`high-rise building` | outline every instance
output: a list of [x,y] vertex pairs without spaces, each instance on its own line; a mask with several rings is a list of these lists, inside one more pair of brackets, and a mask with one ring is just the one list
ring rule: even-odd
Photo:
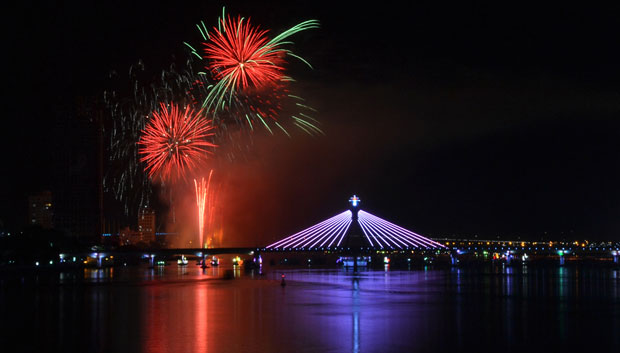
[[46,229],[50,229],[54,227],[53,220],[52,195],[51,191],[43,191],[29,196],[28,201],[28,224],[34,226],[40,226]]
[[56,119],[55,125],[51,132],[51,136],[60,137],[54,140],[55,149],[52,160],[54,171],[51,175],[51,186],[54,197],[54,222],[55,228],[72,237],[98,239],[102,232],[100,224],[100,179],[98,133],[98,126],[94,123],[85,118],[77,116],[73,109],[67,107],[67,111]]
[[154,241],[155,241],[155,233],[156,219],[154,210],[148,208],[144,208],[140,210],[138,217],[138,232],[141,236],[141,240],[148,243]]

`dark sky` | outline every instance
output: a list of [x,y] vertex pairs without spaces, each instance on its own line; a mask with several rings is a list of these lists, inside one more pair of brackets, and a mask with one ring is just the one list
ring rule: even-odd
[[230,217],[239,221],[229,227],[240,233],[252,228],[262,240],[281,237],[342,211],[353,192],[362,198],[364,209],[422,234],[441,237],[450,235],[533,239],[572,238],[620,239],[620,53],[618,48],[620,4],[612,7],[493,2],[414,2],[406,7],[386,2],[337,8],[336,2],[319,1],[237,2],[231,5],[209,1],[175,3],[67,2],[55,5],[22,2],[5,11],[9,19],[3,24],[9,108],[3,130],[4,158],[1,218],[8,224],[22,216],[14,205],[21,203],[29,192],[44,188],[54,170],[49,162],[59,139],[72,139],[72,135],[50,135],[50,129],[69,115],[79,97],[99,97],[110,69],[123,70],[141,58],[152,68],[164,67],[183,50],[182,41],[198,41],[195,24],[204,19],[211,26],[225,4],[228,12],[251,17],[253,22],[278,32],[306,19],[320,19],[323,28],[296,35],[294,51],[312,63],[314,70],[295,64],[290,69],[310,104],[317,110],[327,136],[261,139],[256,142],[258,160],[243,166],[230,183],[235,186]]

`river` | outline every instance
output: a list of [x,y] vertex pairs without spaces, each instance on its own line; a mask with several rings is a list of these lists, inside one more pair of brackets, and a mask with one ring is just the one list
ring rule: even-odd
[[[192,263],[184,268],[174,265],[150,269],[145,266],[134,266],[59,272],[47,270],[27,273],[0,272],[0,346],[3,352],[357,352],[480,352],[484,351],[521,352],[620,351],[620,268],[598,266],[490,266],[441,268],[423,267],[407,270],[384,269],[354,272],[341,269],[266,267],[261,272],[247,272],[224,265],[204,270]],[[285,274],[285,287],[280,278]]]

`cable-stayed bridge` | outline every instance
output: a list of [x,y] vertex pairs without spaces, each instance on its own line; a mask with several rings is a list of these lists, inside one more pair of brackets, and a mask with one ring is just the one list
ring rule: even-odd
[[355,195],[349,199],[350,208],[323,221],[264,247],[214,248],[163,249],[141,250],[105,250],[71,254],[60,254],[61,262],[69,262],[63,259],[72,258],[74,262],[78,259],[82,260],[90,258],[95,259],[99,267],[110,257],[118,256],[125,257],[140,256],[148,259],[152,267],[156,258],[172,258],[182,255],[190,255],[202,258],[203,265],[208,257],[217,255],[230,254],[248,255],[258,260],[261,253],[305,254],[312,253],[319,256],[334,254],[343,256],[378,255],[410,256],[416,254],[427,259],[427,255],[444,257],[454,265],[463,260],[499,260],[509,264],[513,259],[524,262],[529,258],[558,259],[561,265],[567,257],[575,259],[590,258],[612,260],[616,264],[620,263],[620,243],[593,245],[552,242],[547,243],[527,242],[467,240],[459,239],[430,239],[358,208],[361,200]]
[[350,249],[381,250],[418,250],[447,249],[446,246],[374,215],[359,208],[360,200],[355,194],[349,201],[351,205],[350,209],[265,247],[264,250],[269,251],[341,250]]

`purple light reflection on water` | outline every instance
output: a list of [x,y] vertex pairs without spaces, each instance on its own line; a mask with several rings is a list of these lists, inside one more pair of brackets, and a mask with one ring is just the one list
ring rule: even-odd
[[[2,278],[0,289],[0,339],[3,347],[22,346],[16,351],[61,350],[71,352],[276,352],[446,352],[491,351],[499,347],[504,351],[590,351],[597,345],[616,352],[620,346],[620,302],[618,269],[611,268],[579,267],[490,266],[481,268],[456,268],[352,272],[343,270],[293,269],[286,267],[265,267],[266,275],[262,276],[241,272],[236,279],[226,280],[224,274],[233,269],[224,262],[220,267],[202,270],[197,266],[168,266],[159,271],[137,267],[98,272],[98,278],[89,273],[45,277],[43,273],[23,280]],[[29,332],[31,339],[19,341],[17,332]],[[282,273],[286,275],[287,286],[281,287],[280,281]]]

